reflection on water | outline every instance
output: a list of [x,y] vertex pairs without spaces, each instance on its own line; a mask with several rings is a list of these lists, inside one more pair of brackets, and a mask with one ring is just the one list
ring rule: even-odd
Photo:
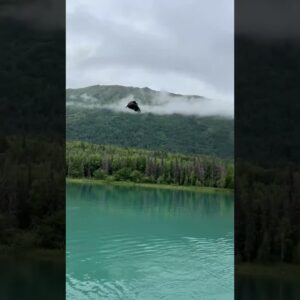
[[67,188],[67,299],[77,300],[92,299],[188,299],[220,299],[224,300],[233,299],[233,200],[231,195],[219,194],[205,194],[182,191],[104,186],[94,186],[70,184]]
[[53,261],[47,261],[35,258],[33,259],[12,256],[0,257],[0,265],[1,263],[0,276],[1,280],[0,285],[0,299],[7,300],[54,300],[61,300],[65,299],[65,264],[63,260],[61,262]]
[[300,293],[300,287],[299,282],[287,281],[283,279],[282,280],[278,279],[269,278],[250,276],[240,275],[235,277],[235,299],[240,300],[278,300],[298,300]]

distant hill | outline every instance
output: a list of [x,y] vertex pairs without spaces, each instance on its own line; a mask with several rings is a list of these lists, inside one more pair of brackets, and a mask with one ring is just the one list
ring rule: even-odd
[[[75,89],[67,89],[66,94],[67,102],[73,101],[72,102],[79,103],[83,102],[87,103],[110,104],[116,103],[120,101],[120,99],[126,98],[132,96],[142,104],[153,104],[153,100],[160,96],[162,92],[156,91],[151,89],[147,87],[143,88],[121,86],[119,85],[97,85],[88,87]],[[195,100],[195,99],[204,101],[206,99],[200,96],[194,95],[184,95],[165,92],[164,95],[174,98],[178,98],[183,97],[189,100]]]
[[[73,140],[84,141],[99,144],[109,144],[128,147],[134,147],[155,150],[160,150],[183,153],[213,155],[225,158],[233,158],[233,120],[228,118],[215,116],[203,117],[177,114],[131,113],[124,108],[120,101],[129,97],[136,99],[141,106],[146,105],[150,108],[157,104],[157,99],[162,102],[167,97],[169,102],[175,99],[185,99],[185,101],[210,101],[204,97],[193,95],[187,96],[169,93],[163,93],[146,88],[139,88],[119,86],[102,86],[98,85],[85,88],[75,89],[67,89],[67,140]],[[117,109],[112,105],[116,104]]]

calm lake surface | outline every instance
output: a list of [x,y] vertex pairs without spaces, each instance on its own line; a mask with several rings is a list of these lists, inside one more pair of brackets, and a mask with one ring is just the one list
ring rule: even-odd
[[170,299],[225,300],[234,298],[233,221],[233,195],[218,193],[212,194],[132,187],[102,186],[67,184],[67,267],[66,284],[68,300],[103,299],[126,299],[133,300]]

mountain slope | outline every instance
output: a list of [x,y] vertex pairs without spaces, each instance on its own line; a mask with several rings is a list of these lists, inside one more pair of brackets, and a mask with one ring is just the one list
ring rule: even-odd
[[74,103],[79,103],[83,102],[87,104],[88,102],[93,103],[97,102],[99,104],[111,104],[116,103],[120,101],[120,99],[126,98],[131,96],[137,100],[142,104],[153,104],[153,99],[159,98],[162,93],[164,98],[167,96],[174,99],[183,97],[189,100],[205,100],[205,98],[200,96],[194,95],[183,95],[165,92],[161,92],[150,89],[148,87],[142,88],[121,86],[119,85],[97,85],[88,87],[75,89],[67,89],[66,94],[67,100],[67,104],[70,100]]
[[[110,144],[122,146],[194,154],[199,154],[214,155],[225,158],[233,158],[233,119],[218,117],[203,117],[175,114],[163,114],[143,113],[141,114],[118,111],[95,105],[96,104],[110,104],[116,102],[125,97],[130,97],[138,98],[140,104],[147,104],[151,107],[154,97],[160,93],[147,88],[141,89],[116,86],[95,86],[87,88],[67,90],[67,139],[84,141],[99,144]],[[205,98],[198,96],[185,96],[167,93],[167,96],[172,98],[181,97],[186,97],[192,101],[205,101]],[[72,105],[75,100],[79,105]]]

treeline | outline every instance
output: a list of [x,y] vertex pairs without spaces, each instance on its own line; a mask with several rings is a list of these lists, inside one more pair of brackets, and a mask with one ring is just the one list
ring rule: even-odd
[[63,145],[43,140],[41,138],[15,137],[0,137],[0,239],[0,248],[11,248],[20,249],[36,247],[39,248],[47,248],[64,249],[65,243],[65,174],[64,148]]
[[65,118],[65,49],[64,45],[65,37],[64,31],[57,28],[53,30],[44,30],[25,21],[12,18],[8,16],[0,19],[0,37],[2,44],[0,48],[0,84],[1,94],[0,109],[1,113],[0,126],[0,250],[10,248],[15,250],[29,247],[64,248],[65,240]]
[[250,163],[238,162],[235,170],[240,179],[236,181],[235,192],[235,247],[236,261],[259,262],[277,262],[300,263],[300,228],[299,224],[300,216],[300,173],[299,168],[291,164],[284,163],[276,168],[264,168]]
[[228,188],[233,188],[234,181],[233,174],[233,165],[232,161],[223,160],[215,157],[175,154],[159,151],[152,151],[129,148],[122,148],[114,146],[108,146],[91,144],[82,142],[67,142],[66,149],[67,176],[77,178],[90,178],[110,180],[139,182],[148,183],[171,184],[209,187]]
[[295,69],[295,62],[300,54],[300,45],[286,39],[270,39],[267,43],[242,36],[237,36],[238,55],[236,57],[236,65],[240,75],[236,77],[236,96],[237,102],[235,106],[235,197],[235,252],[237,261],[282,262],[300,263],[300,170],[299,166],[300,158],[300,141],[298,128],[299,120],[299,86],[297,82],[299,67]]

